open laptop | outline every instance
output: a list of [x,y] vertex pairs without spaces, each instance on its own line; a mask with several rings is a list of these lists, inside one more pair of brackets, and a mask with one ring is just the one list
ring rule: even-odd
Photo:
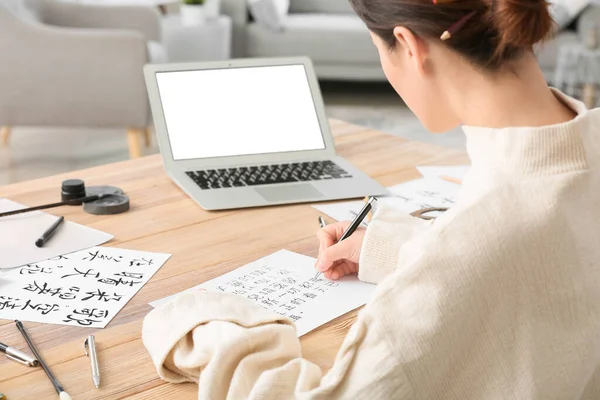
[[217,210],[352,198],[386,194],[387,190],[336,153],[316,75],[311,61],[306,58],[288,58],[284,59],[247,59],[222,62],[158,65],[146,65],[145,76],[159,145],[167,173],[185,192],[207,210]]

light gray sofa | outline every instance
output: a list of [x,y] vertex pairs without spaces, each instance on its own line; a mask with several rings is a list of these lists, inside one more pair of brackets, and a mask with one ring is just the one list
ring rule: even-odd
[[[314,62],[320,79],[377,81],[385,79],[379,63],[379,58],[364,25],[355,15],[348,0],[291,0],[291,9],[281,33],[269,30],[253,22],[249,15],[245,0],[223,0],[223,11],[234,19],[233,51],[234,57],[309,56]],[[577,42],[579,33],[575,30],[564,30],[537,50],[540,65],[550,82],[555,68],[558,48],[561,44]],[[590,6],[580,18],[580,22],[576,24],[583,35],[583,22],[595,21],[600,23],[600,6]]]
[[251,21],[245,0],[222,0],[222,11],[232,17],[234,22],[233,43],[233,57],[309,56],[315,64],[318,76],[324,79],[357,80],[381,80],[385,79],[379,63],[377,52],[362,21],[356,17],[347,0],[291,0],[291,9],[282,32],[273,32]]
[[141,154],[141,138],[144,133],[149,141],[146,129],[151,119],[143,75],[143,66],[154,59],[164,63],[166,53],[159,43],[161,39],[161,26],[159,13],[151,7],[121,7],[93,6],[45,0],[0,0],[0,122],[2,141],[7,144],[12,126],[32,126],[118,128],[128,129],[129,135],[130,155],[135,158]]

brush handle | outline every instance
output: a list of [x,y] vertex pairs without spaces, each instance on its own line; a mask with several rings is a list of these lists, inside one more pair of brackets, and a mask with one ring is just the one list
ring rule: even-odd
[[85,203],[98,200],[103,198],[108,195],[93,195],[95,196],[90,196],[79,199],[70,200],[61,202],[48,204],[29,208],[0,213],[0,218],[15,215],[41,210],[47,209],[54,208],[67,205],[78,205],[82,203]]
[[28,345],[31,351],[37,359],[39,363],[48,377],[51,381],[55,389],[59,395],[64,391],[64,389],[54,376],[49,368],[41,357],[32,341],[26,331],[22,323],[19,320],[15,321],[18,329],[24,338]]

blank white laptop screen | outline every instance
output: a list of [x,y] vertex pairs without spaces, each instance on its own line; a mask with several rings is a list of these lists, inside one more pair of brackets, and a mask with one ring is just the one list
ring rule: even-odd
[[184,160],[325,149],[325,145],[304,65],[275,66],[168,72],[157,73],[156,77],[174,160]]

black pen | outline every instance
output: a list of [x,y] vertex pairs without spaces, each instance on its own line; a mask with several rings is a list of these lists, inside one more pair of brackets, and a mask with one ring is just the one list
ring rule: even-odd
[[[351,236],[362,223],[372,209],[372,203],[377,200],[375,197],[370,197],[368,201],[352,222],[348,228],[341,237],[338,242],[339,243],[345,240]],[[321,274],[321,271],[317,271],[316,276],[315,274],[314,280],[318,279]]]
[[54,376],[48,366],[41,357],[28,334],[23,325],[19,320],[15,320],[16,325],[19,331],[22,335],[31,351],[37,359],[40,365],[50,380],[59,396],[59,400],[72,400],[71,396],[65,392],[62,386]]
[[64,216],[59,217],[52,225],[51,225],[35,243],[35,244],[38,248],[42,248],[45,244],[54,234],[58,229],[63,222],[64,220]]

